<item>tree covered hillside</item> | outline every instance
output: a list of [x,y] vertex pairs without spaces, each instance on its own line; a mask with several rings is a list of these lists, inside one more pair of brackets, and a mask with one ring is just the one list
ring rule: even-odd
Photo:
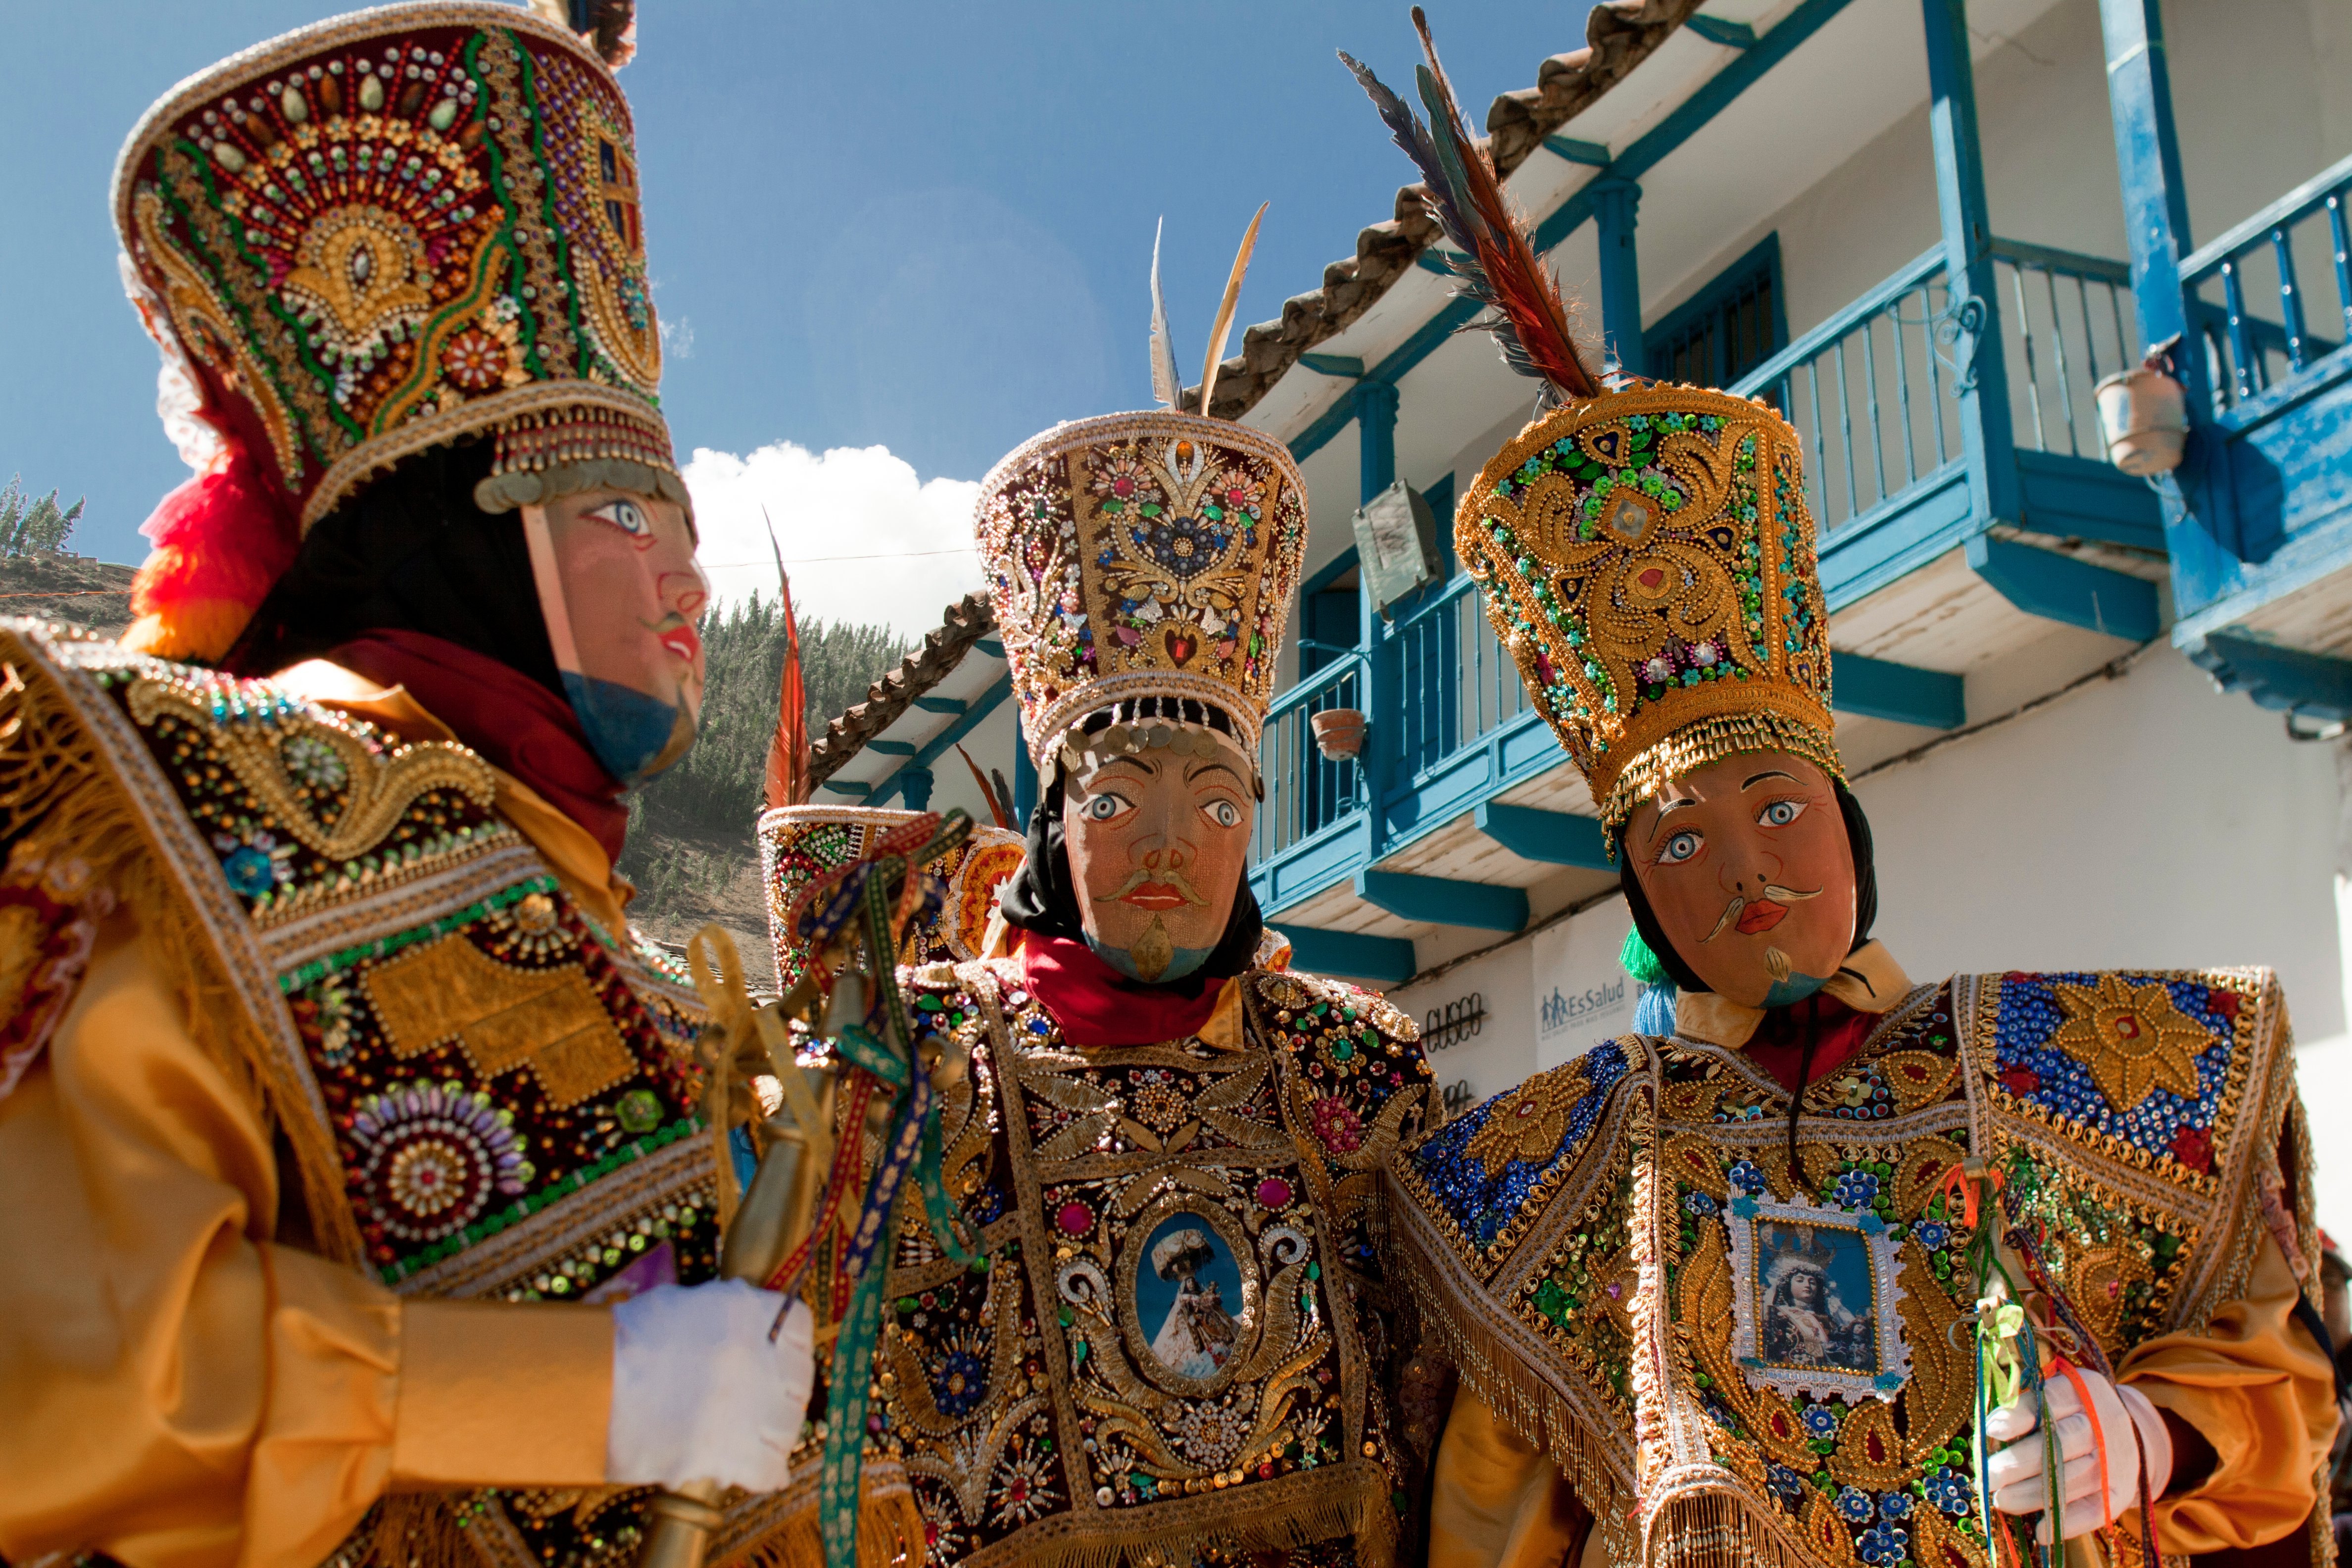
[[[698,741],[682,762],[647,784],[632,801],[629,842],[620,868],[640,890],[630,910],[632,921],[660,940],[680,943],[707,921],[715,921],[732,931],[753,977],[772,975],[753,826],[760,809],[767,747],[775,727],[784,649],[782,605],[755,595],[749,601],[709,612],[701,624],[708,673]],[[800,635],[810,735],[821,735],[829,721],[866,697],[868,686],[904,658],[913,646],[888,627],[802,618]]]

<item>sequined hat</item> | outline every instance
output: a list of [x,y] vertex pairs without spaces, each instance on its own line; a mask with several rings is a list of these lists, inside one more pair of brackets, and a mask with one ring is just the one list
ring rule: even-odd
[[1842,778],[1830,706],[1831,659],[1797,432],[1763,403],[1688,386],[1645,384],[1556,411],[1528,426],[1488,463],[1456,510],[1458,556],[1485,590],[1488,616],[1612,830],[1670,778],[1742,751],[1787,750]]
[[[915,811],[864,806],[789,805],[764,811],[756,826],[781,988],[788,989],[798,980],[806,957],[802,942],[788,929],[788,917],[803,890],[819,878],[867,855],[885,834],[920,816]],[[963,844],[929,868],[947,881],[948,897],[938,919],[920,927],[899,959],[909,963],[965,961],[981,955],[998,889],[1020,868],[1025,849],[1021,836],[995,826],[975,826]]]
[[[580,489],[613,487],[686,502],[656,395],[662,350],[647,282],[632,117],[610,68],[589,40],[532,12],[503,5],[435,0],[353,13],[267,41],[185,80],[151,109],[124,145],[111,195],[131,296],[163,353],[166,425],[212,490],[168,501],[149,529],[160,546],[140,582],[141,612],[180,622],[140,634],[155,651],[217,653],[240,627],[312,524],[400,459],[463,436],[493,437],[494,466],[477,500],[497,511]],[[213,513],[196,527],[180,514],[200,503]]]
[[1482,586],[1491,623],[1545,716],[1584,775],[1612,839],[1636,805],[1671,778],[1741,751],[1790,751],[1842,778],[1830,710],[1826,624],[1796,432],[1766,405],[1719,392],[1596,375],[1588,366],[1570,310],[1484,147],[1470,138],[1420,10],[1414,12],[1428,67],[1417,73],[1427,124],[1363,65],[1342,54],[1398,142],[1422,169],[1426,206],[1450,243],[1458,294],[1482,306],[1507,365],[1538,383],[1538,416],[1487,464],[1455,511],[1456,554]]
[[1203,703],[1226,718],[1245,753],[1255,758],[1305,542],[1307,508],[1303,484],[1286,447],[1257,431],[1223,420],[1163,411],[1108,416],[1059,426],[1019,447],[983,479],[978,514],[979,542],[1033,758],[1045,771],[1072,727],[1091,714],[1134,699],[1178,700],[1165,716],[1180,722],[1182,702]]

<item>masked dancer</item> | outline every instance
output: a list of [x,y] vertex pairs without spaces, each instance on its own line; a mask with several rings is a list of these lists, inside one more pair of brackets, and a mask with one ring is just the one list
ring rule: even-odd
[[694,737],[703,677],[693,523],[663,418],[631,115],[611,69],[627,52],[627,6],[408,3],[327,22],[268,41],[187,79],[152,109],[121,153],[112,196],[131,298],[163,353],[166,424],[199,474],[159,509],[122,646],[7,622],[0,778],[0,1552],[17,1563],[78,1552],[188,1568],[304,1568],[322,1561],[579,1565],[627,1562],[652,1483],[726,1482],[719,1550],[778,1557],[809,1497],[782,1493],[810,1381],[807,1313],[772,1337],[779,1297],[713,1277],[719,1222],[734,1199],[722,1139],[740,1103],[694,1050],[705,1011],[688,975],[631,936],[616,874],[630,787],[674,763]]
[[1429,123],[1356,68],[1426,178],[1430,204],[1514,364],[1538,380],[1538,416],[1487,464],[1456,511],[1455,543],[1535,700],[1591,788],[1636,925],[1635,964],[1675,988],[1671,1032],[1616,1038],[1465,1113],[1398,1163],[1392,1215],[1405,1274],[1463,1379],[1436,1465],[1430,1561],[1445,1568],[1610,1562],[1979,1565],[2095,1534],[2110,1563],[2262,1547],[2323,1561],[2326,1519],[2314,1486],[2336,1421],[2316,1306],[2309,1156],[2283,999],[2266,970],[1960,975],[1917,984],[1870,934],[1876,900],[1868,824],[1843,778],[1829,701],[1832,662],[1796,431],[1764,403],[1677,384],[1596,381],[1550,280],[1461,122],[1432,47],[1421,85]]

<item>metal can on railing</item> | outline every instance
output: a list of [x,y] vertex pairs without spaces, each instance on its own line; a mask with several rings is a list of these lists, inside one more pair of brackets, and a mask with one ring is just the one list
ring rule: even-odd
[[2139,366],[2104,377],[2093,390],[2107,458],[2120,470],[2141,478],[2170,471],[2181,462],[2188,428],[2185,389],[2168,372],[2173,340],[2156,348]]

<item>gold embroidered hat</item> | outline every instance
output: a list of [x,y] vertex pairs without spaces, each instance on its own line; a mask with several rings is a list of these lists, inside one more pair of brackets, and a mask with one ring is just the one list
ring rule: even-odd
[[[1233,421],[1185,413],[1160,286],[1156,237],[1152,265],[1151,372],[1160,411],[1114,415],[1058,425],[1005,457],[982,480],[976,519],[978,540],[1033,761],[1050,780],[1067,746],[1069,763],[1158,744],[1234,746],[1253,769],[1305,542],[1307,498],[1286,445]],[[1261,205],[1242,239],[1212,331],[1197,406],[1212,407],[1220,359],[1265,206]]]
[[1110,416],[1058,426],[1015,450],[983,479],[978,514],[979,542],[1032,756],[1045,772],[1071,728],[1096,711],[1150,698],[1128,716],[1213,725],[1188,706],[1204,704],[1231,721],[1234,740],[1254,759],[1306,539],[1306,497],[1297,468],[1283,443],[1229,421],[1163,410]]
[[[861,806],[791,805],[769,809],[758,818],[757,831],[780,988],[789,990],[799,978],[806,958],[805,945],[789,928],[792,911],[813,881],[871,854],[876,844],[891,830],[918,820],[923,814],[909,810]],[[929,868],[947,882],[947,899],[938,917],[917,928],[899,961],[911,964],[966,961],[981,955],[998,889],[1018,870],[1025,855],[1023,837],[1004,828],[976,826],[962,844]]]
[[1830,706],[1831,660],[1797,432],[1766,405],[1721,392],[1646,383],[1558,410],[1530,425],[1488,463],[1456,510],[1458,556],[1484,589],[1488,617],[1613,831],[1667,780],[1728,755],[1764,749],[1792,752],[1842,778]]
[[1638,382],[1612,387],[1588,369],[1559,286],[1504,193],[1486,148],[1470,140],[1420,11],[1414,11],[1428,64],[1416,77],[1432,117],[1426,124],[1366,68],[1342,54],[1396,140],[1423,170],[1425,205],[1450,242],[1458,294],[1480,303],[1507,364],[1540,383],[1537,418],[1487,464],[1455,511],[1456,553],[1484,589],[1488,617],[1538,704],[1588,782],[1612,839],[1634,806],[1670,778],[1740,751],[1789,750],[1841,776],[1830,710],[1825,617],[1796,432],[1766,405],[1715,391]]
[[231,480],[194,524],[170,500],[149,528],[160,546],[141,583],[142,612],[203,625],[176,639],[199,653],[244,620],[312,524],[399,459],[466,435],[495,437],[494,468],[477,497],[491,511],[605,484],[687,502],[657,401],[661,346],[647,281],[631,112],[598,46],[625,59],[626,40],[583,37],[531,10],[495,4],[433,0],[361,12],[283,35],[187,79],[152,108],[124,144],[111,197],[132,300],[163,351],[166,425],[201,476]]

